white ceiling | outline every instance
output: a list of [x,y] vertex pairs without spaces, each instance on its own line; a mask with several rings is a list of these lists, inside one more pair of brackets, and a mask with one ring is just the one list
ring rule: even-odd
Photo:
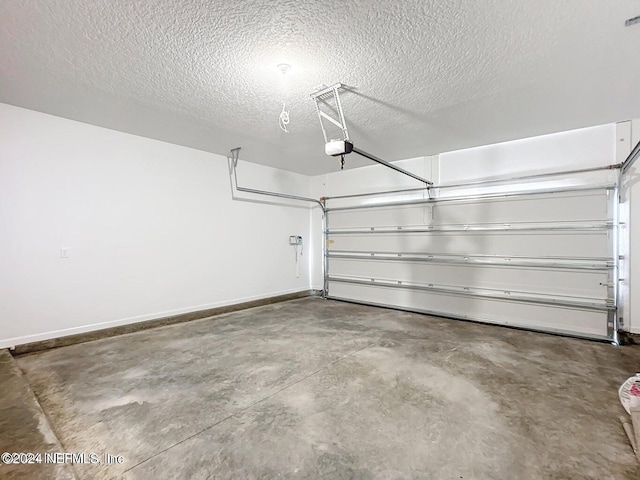
[[[338,162],[324,155],[321,130],[309,95],[318,84],[341,82],[355,88],[341,97],[352,139],[357,146],[389,161],[546,133],[640,117],[640,25],[624,27],[624,20],[640,15],[640,0],[486,0],[475,2],[460,0],[339,0],[222,1],[200,0],[1,0],[0,5],[0,101],[114,129],[223,154],[236,145],[244,147],[240,158],[308,174],[318,174],[338,169]],[[277,120],[284,97],[290,110],[289,135],[279,129]],[[286,90],[276,65],[282,61],[292,65]],[[347,166],[368,164],[352,155],[347,158]]]

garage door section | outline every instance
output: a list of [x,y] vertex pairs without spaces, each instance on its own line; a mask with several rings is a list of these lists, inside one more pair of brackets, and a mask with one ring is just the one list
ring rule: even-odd
[[442,197],[432,199],[420,197],[359,201],[332,207],[333,200],[327,200],[325,288],[329,298],[402,309],[413,311],[596,339],[612,339],[615,326],[616,290],[616,229],[617,193],[615,185],[601,182],[597,185],[584,185],[552,190],[543,189]]

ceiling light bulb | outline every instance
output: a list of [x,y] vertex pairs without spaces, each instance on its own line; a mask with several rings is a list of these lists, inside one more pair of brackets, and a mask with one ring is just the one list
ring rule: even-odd
[[291,67],[292,66],[286,63],[282,63],[277,65],[277,68],[281,71],[283,75],[287,73],[290,69]]

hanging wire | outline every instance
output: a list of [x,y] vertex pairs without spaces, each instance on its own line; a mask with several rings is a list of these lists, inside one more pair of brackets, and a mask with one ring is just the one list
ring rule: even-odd
[[279,116],[279,125],[282,130],[286,133],[289,133],[287,126],[290,122],[289,113],[285,106],[285,102],[283,102],[282,107],[282,111]]

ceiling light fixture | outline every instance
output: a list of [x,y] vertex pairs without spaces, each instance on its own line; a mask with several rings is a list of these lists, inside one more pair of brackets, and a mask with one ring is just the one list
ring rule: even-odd
[[291,68],[291,65],[286,63],[281,63],[277,65],[277,67],[281,72],[284,76]]

